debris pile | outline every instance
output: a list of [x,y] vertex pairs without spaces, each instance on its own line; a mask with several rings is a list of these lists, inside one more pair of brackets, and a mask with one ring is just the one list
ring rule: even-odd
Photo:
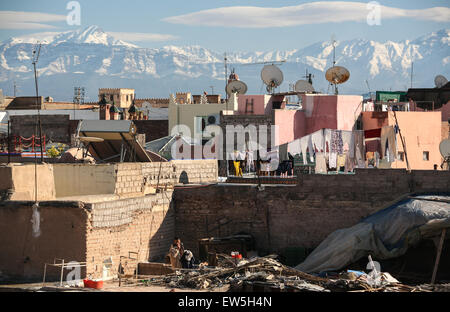
[[418,290],[414,287],[403,285],[387,273],[383,273],[378,284],[374,286],[370,276],[362,272],[358,275],[352,272],[342,274],[332,278],[324,278],[308,274],[286,266],[275,260],[276,256],[256,257],[249,259],[244,259],[238,262],[225,254],[218,254],[218,267],[209,267],[202,263],[199,267],[194,269],[178,270],[174,273],[163,276],[153,277],[139,280],[143,285],[156,285],[174,288],[186,288],[208,290],[226,287],[231,291],[245,291],[300,292],[304,291],[313,292],[348,291],[391,291],[406,292]]

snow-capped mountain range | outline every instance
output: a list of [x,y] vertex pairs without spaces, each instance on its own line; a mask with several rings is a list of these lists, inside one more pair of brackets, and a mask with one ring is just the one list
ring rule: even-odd
[[[136,45],[115,38],[95,25],[82,29],[60,33],[50,33],[12,38],[0,43],[0,86],[6,95],[12,95],[14,80],[19,88],[19,95],[34,95],[33,83],[32,52],[39,40],[42,44],[38,65],[40,94],[53,96],[57,100],[72,100],[73,86],[83,86],[87,88],[88,100],[95,101],[97,97],[97,89],[101,87],[118,87],[135,88],[138,97],[168,97],[170,93],[181,91],[190,91],[194,93],[205,91],[210,92],[210,86],[214,87],[215,93],[224,93],[224,73],[223,52],[214,51],[198,46],[167,46],[160,48],[141,48]],[[434,77],[439,73],[450,79],[450,29],[443,29],[411,41],[406,40],[399,42],[388,41],[383,43],[360,39],[336,42],[336,64],[348,68],[351,74],[349,81],[340,87],[340,94],[359,94],[377,90],[406,90],[411,84],[411,63],[414,62],[413,87],[434,87]],[[324,92],[331,91],[323,73],[333,64],[333,47],[329,41],[314,44],[301,49],[285,51],[227,53],[229,68],[234,68],[242,80],[246,82],[249,88],[249,93],[263,93],[264,89],[260,77],[260,71],[263,65],[243,65],[252,63],[276,60],[287,60],[281,67],[285,79],[279,91],[287,91],[296,80],[303,79],[306,69],[314,75],[313,82],[315,89]]]

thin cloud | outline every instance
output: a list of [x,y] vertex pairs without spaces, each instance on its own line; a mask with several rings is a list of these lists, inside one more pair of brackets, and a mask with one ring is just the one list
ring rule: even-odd
[[[223,27],[256,28],[285,27],[311,24],[334,23],[351,21],[358,22],[366,22],[369,11],[367,3],[357,2],[332,1],[334,2],[315,2],[307,3],[295,6],[290,6],[275,8],[271,8],[247,6],[242,6],[224,7],[200,11],[178,16],[168,17],[162,20],[170,23],[197,26],[214,26]],[[450,21],[450,8],[444,7],[436,7],[424,9],[404,9],[385,6],[380,6],[381,20],[385,19],[402,18],[406,18],[439,22],[446,22]]]
[[147,42],[166,41],[178,39],[178,38],[179,37],[168,34],[145,33],[131,32],[110,32],[108,31],[107,33],[116,38],[122,40],[126,41],[139,42]]
[[44,23],[53,22],[58,22],[66,20],[66,16],[62,15],[34,12],[9,11],[0,11],[0,29],[47,29],[56,28],[55,26]]

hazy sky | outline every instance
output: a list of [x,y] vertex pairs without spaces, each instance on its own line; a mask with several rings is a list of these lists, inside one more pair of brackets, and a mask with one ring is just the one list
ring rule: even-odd
[[380,41],[414,39],[429,32],[450,27],[450,0],[436,0],[432,1],[410,0],[378,1],[381,5],[381,25],[368,26],[367,15],[371,11],[367,9],[367,1],[310,1],[288,0],[281,1],[267,0],[157,0],[129,0],[125,1],[99,0],[79,0],[80,8],[81,25],[68,25],[66,21],[68,0],[15,0],[0,2],[0,42],[10,37],[43,32],[57,32],[97,25],[107,32],[111,32],[126,41],[131,42],[143,47],[160,47],[166,45],[198,45],[218,51],[286,50],[300,48],[319,41],[330,40],[332,34],[338,40],[360,38]]

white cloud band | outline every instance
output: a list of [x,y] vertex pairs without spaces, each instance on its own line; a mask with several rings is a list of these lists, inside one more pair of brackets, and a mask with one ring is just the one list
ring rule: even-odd
[[43,29],[56,28],[54,26],[42,23],[53,22],[66,21],[66,16],[62,15],[34,12],[10,11],[0,11],[0,29]]
[[127,32],[108,32],[110,31],[106,32],[115,38],[126,41],[139,42],[161,41],[176,40],[178,37],[172,35],[166,34],[145,33]]
[[[309,24],[334,23],[351,21],[358,22],[365,22],[370,11],[366,2],[356,2],[332,1],[330,2],[314,2],[293,6],[274,8],[243,6],[224,7],[200,11],[178,16],[168,17],[162,20],[171,23],[198,26],[208,26],[254,28],[285,27]],[[440,22],[446,22],[450,21],[450,8],[444,7],[436,7],[424,9],[403,9],[384,6],[380,5],[382,19],[407,18]]]

